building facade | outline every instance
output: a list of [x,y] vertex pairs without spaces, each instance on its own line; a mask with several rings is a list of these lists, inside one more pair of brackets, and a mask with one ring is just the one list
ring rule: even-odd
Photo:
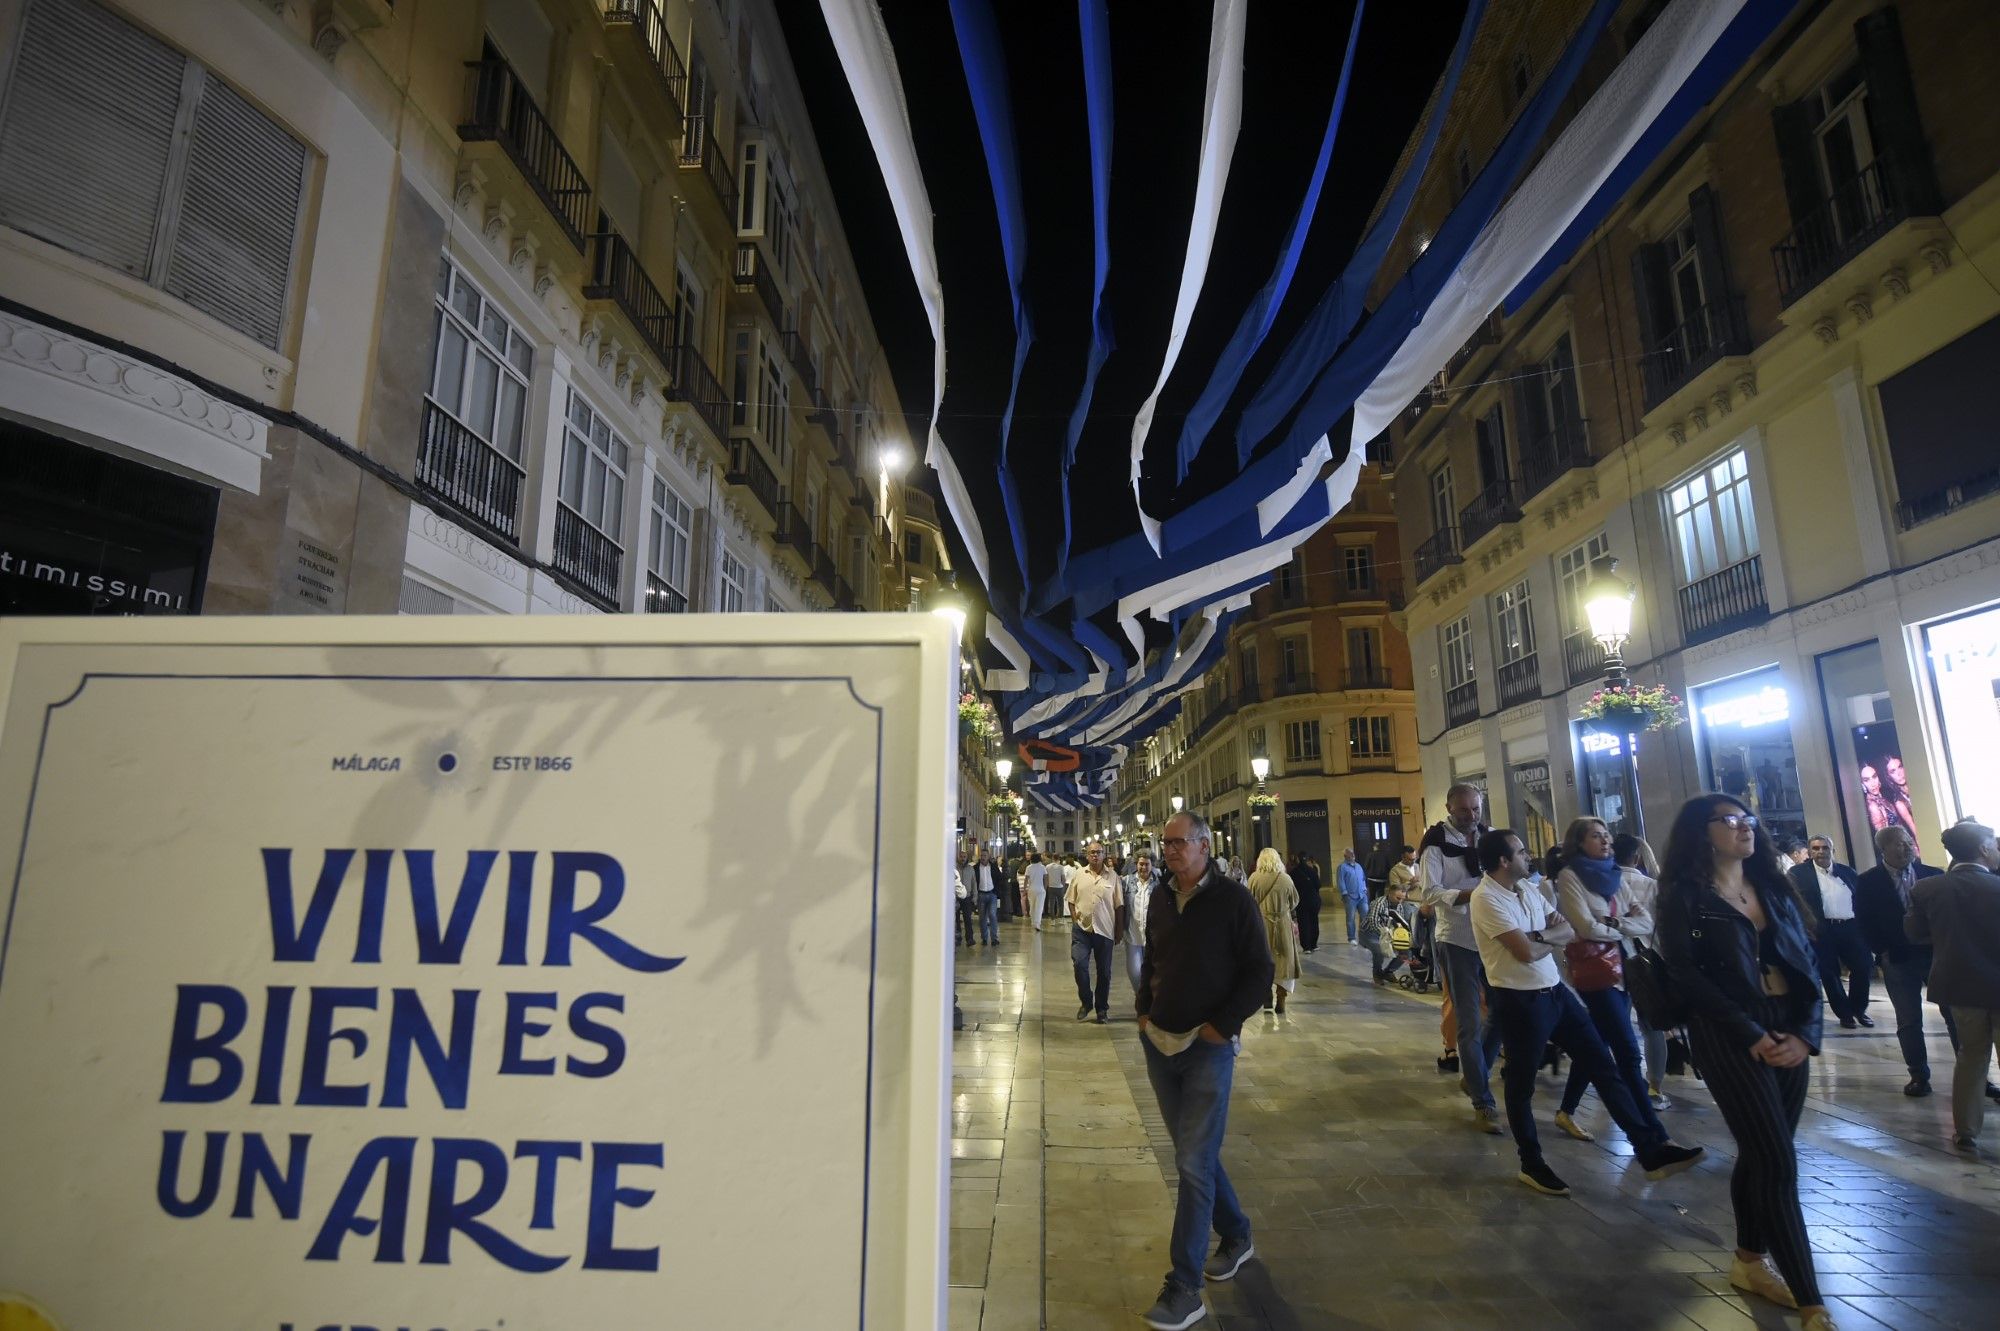
[[901,484],[882,463],[900,444],[901,418],[773,9],[762,0],[447,0],[248,4],[227,0],[0,0],[0,401],[8,460],[0,486],[0,613],[440,613],[876,609],[903,605]]
[[[1935,859],[1939,827],[1965,815],[2000,818],[2000,783],[1985,756],[2000,737],[2000,381],[2000,123],[1984,106],[1982,52],[2000,48],[2000,11],[1972,0],[1804,3],[1629,192],[1578,253],[1511,315],[1497,311],[1388,431],[1398,464],[1396,501],[1412,585],[1407,621],[1415,666],[1424,791],[1434,807],[1454,780],[1482,786],[1495,824],[1515,826],[1539,850],[1580,812],[1660,833],[1683,799],[1711,788],[1743,797],[1778,834],[1827,833],[1852,863],[1873,864],[1872,830],[1903,821]],[[1587,5],[1495,5],[1397,254],[1413,259]],[[1607,554],[1638,590],[1627,661],[1638,680],[1662,682],[1689,701],[1690,725],[1638,739],[1638,791],[1629,790],[1622,740],[1585,734],[1574,715],[1604,676],[1580,597],[1594,561]],[[1645,33],[1664,6],[1633,2],[1622,7],[1584,74],[1584,93]]]
[[[1407,583],[1398,570],[1399,541],[1388,476],[1379,464],[1364,465],[1350,505],[1305,543],[1230,628],[1225,654],[1183,697],[1176,720],[1134,747],[1113,798],[1129,840],[1142,813],[1154,831],[1173,813],[1175,796],[1209,817],[1220,854],[1242,856],[1247,865],[1264,846],[1315,857],[1328,869],[1349,846],[1382,877],[1399,846],[1420,833],[1424,811],[1410,651],[1401,626]],[[1266,758],[1269,771],[1260,789],[1251,761]]]

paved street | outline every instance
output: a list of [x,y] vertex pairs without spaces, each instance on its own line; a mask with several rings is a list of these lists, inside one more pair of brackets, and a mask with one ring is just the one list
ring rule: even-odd
[[[1230,1328],[1622,1327],[1712,1331],[1797,1326],[1796,1317],[1733,1293],[1725,1277],[1733,1237],[1727,1193],[1734,1146],[1699,1082],[1673,1078],[1667,1124],[1679,1140],[1708,1146],[1711,1157],[1690,1174],[1648,1184],[1593,1095],[1578,1118],[1600,1138],[1592,1145],[1567,1140],[1550,1122],[1561,1087],[1545,1073],[1536,1097],[1551,1165],[1573,1186],[1570,1199],[1540,1198],[1516,1183],[1512,1139],[1475,1133],[1463,1096],[1436,1069],[1438,998],[1373,988],[1361,952],[1330,940],[1313,957],[1286,1019],[1255,1018],[1245,1031],[1224,1158],[1254,1223],[1259,1256],[1233,1284],[1208,1287],[1213,1327]],[[1077,1024],[1066,928],[1038,935],[1021,921],[1004,925],[999,949],[959,950],[959,994],[968,1026],[955,1038],[950,1326],[955,1330],[1135,1328],[1163,1278],[1171,1213],[1171,1153],[1147,1085],[1119,949],[1111,1025]],[[1877,998],[1875,1031],[1833,1032],[1800,1130],[1803,1191],[1823,1284],[1843,1331],[1994,1326],[2000,1312],[2000,1155],[1993,1126],[1977,1161],[1950,1152],[1948,1097],[1906,1100],[1887,1002]],[[1938,1084],[1947,1082],[1951,1058],[1940,1031],[1932,1052]]]

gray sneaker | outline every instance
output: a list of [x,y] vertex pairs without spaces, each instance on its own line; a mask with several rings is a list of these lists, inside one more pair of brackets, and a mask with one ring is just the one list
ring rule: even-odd
[[1204,1267],[1204,1277],[1211,1282],[1225,1282],[1233,1278],[1244,1262],[1254,1255],[1255,1251],[1251,1238],[1247,1235],[1240,1239],[1223,1241],[1214,1254],[1209,1257]]
[[1481,1107],[1475,1110],[1475,1126],[1481,1131],[1491,1135],[1505,1135],[1507,1129],[1503,1126],[1497,1109],[1492,1107]]
[[1147,1325],[1158,1331],[1183,1331],[1202,1319],[1208,1312],[1198,1291],[1183,1288],[1169,1278],[1163,1285],[1156,1303],[1144,1316]]

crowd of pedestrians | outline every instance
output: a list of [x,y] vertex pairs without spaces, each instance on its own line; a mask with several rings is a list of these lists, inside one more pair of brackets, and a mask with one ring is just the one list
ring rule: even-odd
[[[2000,1033],[2000,846],[1992,829],[1969,819],[1941,833],[1949,868],[1924,865],[1909,831],[1891,825],[1873,839],[1878,863],[1860,874],[1835,859],[1830,837],[1778,843],[1747,804],[1730,795],[1701,795],[1680,809],[1658,861],[1645,841],[1580,817],[1542,861],[1534,861],[1517,832],[1485,824],[1480,790],[1461,783],[1447,791],[1444,819],[1387,865],[1375,893],[1352,849],[1343,853],[1334,877],[1350,941],[1369,949],[1377,985],[1433,970],[1444,985],[1445,1070],[1455,1071],[1479,1131],[1513,1135],[1523,1185],[1548,1196],[1569,1192],[1543,1154],[1534,1108],[1537,1072],[1570,1061],[1552,1122],[1569,1138],[1593,1139],[1576,1118],[1585,1094],[1594,1091],[1649,1179],[1666,1179],[1701,1162],[1705,1148],[1675,1141],[1660,1118],[1673,1044],[1704,1082],[1737,1148],[1729,1187],[1736,1226],[1730,1284],[1802,1314],[1804,1331],[1835,1331],[1820,1291],[1799,1193],[1795,1135],[1824,1031],[1823,1009],[1845,1030],[1873,1027],[1868,1008],[1878,966],[1913,1098],[1933,1093],[1924,1008],[1935,1003],[1956,1055],[1951,1087],[1954,1146],[1973,1150],[1984,1125],[1985,1101],[2000,1095],[1987,1074]],[[960,865],[954,881],[962,946],[997,944],[999,920],[1016,911],[1041,930],[1067,918],[1081,1020],[1109,1021],[1112,952],[1122,942],[1149,1075],[1172,1141],[1180,1183],[1170,1245],[1172,1268],[1146,1321],[1156,1328],[1186,1328],[1205,1315],[1201,1282],[1231,1279],[1254,1251],[1249,1222],[1219,1158],[1241,1026],[1260,1009],[1282,1019],[1318,943],[1321,875],[1312,857],[1261,850],[1247,875],[1239,859],[1216,857],[1207,821],[1183,809],[1159,833],[1159,864],[1148,846],[1122,862],[1097,841],[1076,857],[1034,854],[1013,874],[983,851]],[[1490,1085],[1498,1062],[1505,1116]]]

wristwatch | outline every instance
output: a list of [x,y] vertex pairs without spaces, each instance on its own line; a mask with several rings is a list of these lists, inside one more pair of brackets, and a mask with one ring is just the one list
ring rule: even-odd
[[1543,932],[1538,929],[1528,933],[1528,938],[1533,942],[1538,944],[1547,945]]

